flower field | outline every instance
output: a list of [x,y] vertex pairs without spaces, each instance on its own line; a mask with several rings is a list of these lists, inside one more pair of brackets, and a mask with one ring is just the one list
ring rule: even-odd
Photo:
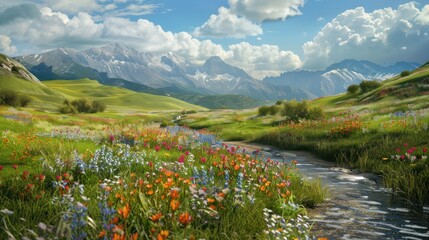
[[[179,127],[170,127],[162,129],[108,124],[99,130],[64,127],[58,126],[47,132],[26,123],[18,123],[14,120],[2,120],[3,128],[8,124],[9,129],[2,129],[0,177],[0,195],[1,239],[147,239],[276,239],[311,238],[311,226],[303,204],[314,205],[322,201],[325,196],[314,189],[315,184],[303,179],[298,170],[295,161],[284,163],[274,162],[257,151],[252,151],[222,144],[212,134]],[[306,195],[306,202],[301,196]]]

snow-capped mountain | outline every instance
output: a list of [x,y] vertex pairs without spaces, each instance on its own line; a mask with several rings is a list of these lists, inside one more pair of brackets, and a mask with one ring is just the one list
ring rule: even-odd
[[279,77],[268,77],[264,79],[264,81],[278,86],[288,86],[310,92],[311,93],[317,96],[326,96],[345,92],[348,86],[354,84],[358,84],[364,80],[384,80],[394,76],[405,70],[413,70],[421,65],[417,63],[399,62],[390,66],[383,66],[367,61],[360,61],[348,59],[332,65],[322,71],[312,71],[300,70],[282,73]]
[[313,97],[300,90],[295,90],[287,86],[277,87],[265,82],[256,79],[247,74],[244,70],[227,64],[219,57],[211,57],[201,66],[194,65],[171,53],[161,56],[155,56],[150,53],[142,53],[132,48],[117,43],[99,48],[93,48],[83,51],[78,51],[71,49],[58,49],[42,54],[17,57],[26,67],[35,71],[50,70],[58,76],[71,75],[77,69],[89,68],[105,74],[110,78],[118,78],[145,85],[152,88],[163,89],[180,89],[184,91],[207,95],[220,94],[235,94],[248,96],[257,99],[266,100],[289,99],[293,98],[302,99]]

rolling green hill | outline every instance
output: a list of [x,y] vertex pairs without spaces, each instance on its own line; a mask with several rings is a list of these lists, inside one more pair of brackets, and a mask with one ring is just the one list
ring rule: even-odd
[[204,110],[205,108],[188,103],[171,97],[148,94],[134,91],[119,87],[103,85],[96,81],[87,79],[77,80],[63,80],[45,81],[41,82],[35,77],[23,66],[18,62],[4,55],[0,55],[0,89],[10,89],[31,97],[32,100],[28,107],[41,111],[48,111],[55,112],[65,99],[83,98],[87,98],[104,102],[107,106],[107,111],[131,112],[166,111],[197,110]]
[[62,80],[44,81],[43,83],[50,88],[64,93],[69,98],[81,98],[85,97],[104,102],[107,106],[108,111],[114,110],[123,111],[133,110],[144,111],[182,110],[204,110],[205,108],[184,102],[174,98],[163,96],[153,95],[144,93],[136,92],[123,88],[103,85],[94,80],[84,79],[79,80]]
[[312,105],[321,107],[326,110],[331,111],[345,110],[351,107],[362,110],[375,111],[381,113],[385,112],[404,111],[411,109],[421,109],[429,107],[429,64],[426,64],[413,71],[407,76],[402,77],[399,75],[393,78],[381,82],[381,86],[371,91],[365,93],[359,92],[354,94],[344,93],[338,95],[320,98],[312,101]]

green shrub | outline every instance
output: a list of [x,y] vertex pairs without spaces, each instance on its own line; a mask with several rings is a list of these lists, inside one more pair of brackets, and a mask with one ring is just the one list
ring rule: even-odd
[[260,116],[264,116],[268,115],[269,111],[270,111],[270,107],[268,106],[262,106],[258,108],[258,113]]
[[354,94],[358,92],[359,90],[359,86],[354,84],[352,85],[351,85],[347,88],[347,92],[351,94]]
[[368,92],[377,88],[381,86],[381,82],[380,84],[379,82],[374,80],[370,81],[365,80],[363,81],[359,84],[359,86],[362,92]]
[[14,107],[24,107],[28,105],[31,101],[31,98],[28,96],[19,94],[19,93],[13,90],[9,89],[4,89],[0,90],[0,105],[8,105]]
[[63,106],[59,107],[58,111],[63,114],[67,114],[86,113],[94,113],[101,112],[105,111],[106,107],[104,103],[97,101],[90,100],[86,98],[80,98],[82,99],[77,99],[72,101],[66,100],[64,101]]
[[21,107],[25,107],[28,106],[28,105],[32,100],[29,96],[25,95],[21,95],[20,98],[20,105]]
[[283,108],[281,111],[281,115],[286,117],[287,119],[292,121],[297,122],[301,119],[304,119],[315,120],[323,118],[324,114],[321,108],[310,108],[309,103],[308,101],[296,102],[298,101],[292,100],[290,101],[285,101],[283,104]]
[[404,72],[403,70],[400,74],[401,77],[405,77],[410,75],[410,71],[406,70]]
[[275,115],[279,112],[280,108],[280,106],[276,104],[277,105],[267,106],[261,106],[258,110],[259,115],[262,116],[271,115]]

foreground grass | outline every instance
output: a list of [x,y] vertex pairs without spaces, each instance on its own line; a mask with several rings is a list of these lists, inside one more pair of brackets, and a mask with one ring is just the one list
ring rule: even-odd
[[[155,119],[151,116],[110,117],[101,115],[81,115],[64,117],[59,115],[34,112],[11,111],[2,107],[0,121],[1,140],[0,165],[0,214],[2,218],[0,238],[79,239],[225,239],[274,239],[281,236],[305,238],[311,234],[304,206],[315,206],[325,198],[326,190],[317,182],[304,181],[294,163],[281,164],[263,159],[256,159],[244,149],[222,145],[211,135],[179,128],[160,129],[149,127],[150,122],[172,117],[169,115]],[[292,218],[296,224],[288,224]]]

